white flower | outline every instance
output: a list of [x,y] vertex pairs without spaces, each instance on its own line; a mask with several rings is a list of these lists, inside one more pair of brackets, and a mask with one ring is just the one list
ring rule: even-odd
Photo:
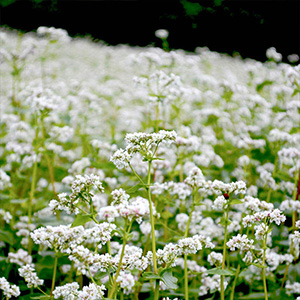
[[221,265],[223,260],[223,256],[222,253],[218,253],[213,251],[208,255],[208,262],[212,265],[217,265],[215,266]]
[[295,294],[300,294],[300,283],[298,282],[291,283],[289,280],[286,283],[285,288],[286,292],[288,295]]
[[243,251],[247,252],[254,248],[253,244],[254,242],[254,240],[249,240],[245,234],[242,237],[241,234],[236,235],[238,236],[233,236],[226,244],[230,249],[231,251],[235,251],[235,249],[240,249],[241,253]]
[[123,149],[119,149],[111,156],[110,161],[111,161],[115,164],[118,169],[121,169],[127,167],[132,157],[132,155],[127,152],[127,151]]
[[32,263],[32,256],[28,254],[28,252],[22,249],[19,249],[16,253],[10,252],[8,254],[8,259],[11,263],[15,263],[21,266]]
[[9,300],[12,297],[18,297],[20,294],[20,290],[18,286],[14,285],[10,285],[10,284],[6,279],[5,277],[1,277],[0,280],[0,290],[4,291],[3,292],[3,295],[7,297]]
[[11,186],[10,177],[11,176],[8,176],[1,168],[0,170],[0,190],[3,190]]
[[53,292],[54,299],[59,299],[57,298],[63,297],[64,300],[76,300],[78,296],[79,284],[76,282],[72,282],[74,283],[69,283],[64,285],[64,286],[59,287],[55,287],[54,291]]
[[168,37],[169,33],[167,30],[163,29],[159,29],[155,31],[155,36],[161,39],[166,39]]
[[119,283],[120,287],[124,289],[124,293],[128,295],[129,294],[133,292],[133,288],[135,284],[136,279],[131,273],[123,271],[120,271],[119,276],[118,276],[116,281]]
[[63,29],[59,28],[50,27],[40,26],[37,30],[37,34],[42,37],[45,37],[51,41],[56,41],[63,42],[65,43],[70,42],[71,38],[68,35],[67,31]]
[[6,211],[2,209],[0,209],[0,217],[2,217],[4,221],[8,224],[9,224],[12,218],[12,214],[11,216],[10,212]]
[[223,195],[219,196],[215,199],[215,200],[212,206],[212,208],[217,210],[221,211],[225,209],[228,202]]
[[267,49],[266,54],[267,58],[271,60],[274,60],[276,62],[280,62],[282,59],[282,55],[276,51],[277,50],[273,47],[269,47],[271,48]]
[[34,272],[35,270],[32,264],[27,264],[18,269],[20,277],[24,277],[24,278],[27,283],[28,288],[37,287],[40,285],[43,285],[44,281],[38,277],[36,272]]

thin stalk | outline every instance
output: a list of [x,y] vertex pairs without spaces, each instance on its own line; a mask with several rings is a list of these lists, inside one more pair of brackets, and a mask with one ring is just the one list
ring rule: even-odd
[[235,276],[231,292],[230,299],[230,300],[234,300],[235,288],[237,280],[240,270],[240,266],[238,263],[238,265]]
[[127,242],[128,236],[129,233],[131,228],[132,222],[131,222],[124,236],[123,240],[123,244],[121,252],[121,254],[118,266],[116,273],[116,276],[115,274],[114,279],[112,287],[108,294],[108,298],[112,298],[115,292],[117,285],[117,281],[116,281],[118,277],[121,270],[122,261],[125,253],[125,247]]
[[153,213],[151,194],[150,188],[151,178],[151,162],[150,160],[149,165],[147,180],[147,187],[149,204],[150,214],[151,227],[152,241],[153,262],[153,267],[155,275],[156,274],[158,273],[157,268],[156,249],[155,230],[155,224]]
[[37,288],[40,292],[49,297],[49,295],[42,290],[38,285]]
[[155,124],[156,122],[155,127],[155,132],[158,132],[159,126],[158,127],[159,123],[159,103],[158,101],[156,108],[156,120]]
[[129,162],[129,166],[132,171],[134,174],[138,179],[144,186],[146,185],[139,175],[137,174]]
[[188,271],[187,260],[187,256],[185,253],[184,258],[184,279],[185,295],[185,300],[188,300],[189,298],[189,290],[188,285],[189,287],[188,280]]
[[[142,256],[145,256],[147,251],[148,245],[150,241],[150,235],[148,235],[145,244]],[[139,293],[141,292],[142,286],[143,285],[139,285],[136,290],[134,294],[134,299],[137,300],[139,299]],[[138,275],[138,280],[141,277],[142,273],[142,271],[140,271]]]
[[103,296],[101,290],[99,290],[99,288],[92,275],[89,266],[88,268],[88,272],[92,281],[96,287],[98,291],[98,292],[101,296],[102,300],[103,298]]
[[[226,252],[227,234],[227,223],[228,219],[229,207],[226,209],[225,216],[225,227],[224,238],[223,249],[223,253],[222,270],[226,269],[225,268],[226,256]],[[224,275],[221,275],[221,300],[225,300],[224,280]]]
[[[184,256],[184,277],[185,295],[185,300],[188,300],[189,298],[189,292],[188,275],[187,257],[186,253]],[[188,236],[189,230],[192,214],[194,210],[194,203],[193,203],[187,224],[186,230],[185,232],[185,236],[183,237],[187,238]],[[194,197],[193,196],[193,201],[194,202]]]
[[52,283],[51,287],[50,298],[53,299],[53,292],[55,285],[56,274],[57,266],[58,259],[56,255],[55,256],[54,267],[53,272]]
[[111,256],[111,246],[110,239],[107,243],[107,251]]
[[[300,170],[299,172],[299,178],[297,172],[295,172],[294,182],[295,186],[293,193],[293,200],[295,201],[299,198],[300,186]],[[296,211],[292,213],[292,225],[294,229],[297,219],[297,211]]]
[[264,292],[265,300],[268,300],[267,287],[266,277],[265,272],[265,265],[266,247],[267,249],[266,244],[266,242],[267,236],[266,236],[263,243],[263,260],[262,265],[263,267],[262,272],[263,284],[264,288]]
[[31,224],[32,220],[32,204],[34,196],[36,182],[37,172],[37,168],[38,158],[37,156],[33,167],[33,172],[31,186],[30,195],[29,199],[28,212],[29,224]]

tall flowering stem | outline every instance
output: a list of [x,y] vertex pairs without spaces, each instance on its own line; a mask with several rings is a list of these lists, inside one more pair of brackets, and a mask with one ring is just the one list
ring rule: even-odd
[[[124,234],[123,239],[123,243],[120,258],[118,266],[116,273],[115,277],[114,275],[114,280],[112,286],[112,287],[108,294],[108,298],[112,298],[114,296],[117,285],[117,279],[121,270],[122,262],[125,252],[125,247],[127,243],[128,239],[128,236],[130,232],[132,224],[132,222],[130,222],[130,223]],[[127,226],[127,222],[126,220],[126,224]]]
[[[225,268],[226,256],[226,251],[227,235],[228,217],[229,210],[229,206],[228,206],[225,212],[225,227],[224,238],[223,249],[223,253],[222,270],[226,269]],[[224,280],[225,275],[221,275],[221,300],[225,300]]]
[[[53,270],[52,283],[51,287],[50,298],[53,299],[53,292],[55,285],[55,281],[56,277],[57,265],[58,261],[57,254],[56,256],[55,254],[54,268]],[[56,254],[56,250],[55,253]]]
[[[188,274],[187,257],[186,253],[184,256],[184,277],[185,295],[185,299],[188,300],[189,298],[189,293]],[[195,205],[194,206],[195,197],[195,193],[193,193],[193,202],[191,210],[187,224],[187,225],[184,237],[187,238],[188,236],[190,224]]]
[[[299,171],[299,175],[296,171],[295,174],[294,181],[295,187],[293,193],[293,200],[295,201],[299,199],[300,187],[300,169]],[[292,225],[294,229],[295,227],[297,216],[297,211],[293,212],[292,213]]]
[[38,157],[36,157],[33,168],[32,179],[30,193],[28,209],[28,215],[29,223],[33,222],[32,221],[32,206],[34,195],[36,183],[37,175],[37,171]]
[[240,264],[238,264],[234,280],[232,287],[231,293],[230,296],[230,300],[234,300],[235,290],[237,279],[240,272]]
[[267,245],[266,247],[267,241],[267,234],[264,238],[263,243],[263,254],[262,271],[262,275],[264,290],[264,294],[265,300],[268,300],[267,286],[266,279],[265,271],[266,265],[265,266],[266,253]]
[[150,214],[151,227],[152,241],[153,262],[153,269],[155,274],[157,274],[158,273],[157,268],[156,249],[155,230],[155,223],[153,214],[153,210],[152,205],[153,205],[152,201],[150,188],[151,180],[151,166],[152,164],[150,160],[148,166],[149,167],[148,171],[147,182],[147,188],[149,204]]

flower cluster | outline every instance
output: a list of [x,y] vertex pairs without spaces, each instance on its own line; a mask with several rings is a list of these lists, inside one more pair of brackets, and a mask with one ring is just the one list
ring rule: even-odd
[[100,286],[90,282],[89,286],[84,286],[81,292],[79,289],[80,287],[77,282],[73,282],[60,287],[56,287],[54,291],[53,292],[54,299],[57,299],[61,297],[65,300],[71,300],[75,299],[84,300],[94,300],[103,299],[105,289],[104,284]]
[[67,193],[61,193],[57,195],[57,200],[54,199],[50,201],[49,205],[52,210],[55,213],[62,210],[69,214],[80,214],[79,204],[82,202],[87,202],[89,205],[94,194],[90,191],[94,186],[98,191],[103,192],[104,190],[102,184],[98,175],[90,174],[92,175],[77,175],[74,180],[71,187],[71,194],[67,196]]
[[20,277],[24,277],[24,278],[27,283],[28,288],[37,287],[41,285],[43,285],[44,281],[38,277],[36,272],[34,272],[35,270],[33,265],[31,264],[27,264],[18,269]]
[[[166,245],[163,249],[157,249],[157,259],[161,264],[165,263],[168,265],[175,266],[177,257],[184,255],[194,254],[203,249],[203,247],[208,248],[214,248],[215,246],[210,240],[210,239],[203,236],[197,235],[192,236],[194,237],[188,238],[180,239],[177,244],[170,243]],[[148,256],[151,256],[148,251]]]
[[3,296],[4,294],[9,300],[12,297],[18,297],[20,294],[20,290],[18,286],[16,285],[10,285],[10,283],[4,278],[6,277],[1,277],[0,280],[0,288],[3,292]]
[[133,133],[131,134],[127,134],[125,138],[126,145],[126,149],[119,149],[112,155],[111,160],[116,166],[117,168],[121,169],[127,167],[133,155],[138,152],[145,158],[149,159],[153,157],[159,145],[164,143],[169,144],[175,141],[176,137],[176,131],[169,131],[161,130],[157,133],[150,134],[142,132]]

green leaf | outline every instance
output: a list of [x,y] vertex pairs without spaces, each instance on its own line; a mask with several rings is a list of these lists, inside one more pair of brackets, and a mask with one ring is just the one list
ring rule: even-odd
[[161,278],[162,280],[169,289],[173,289],[174,290],[178,288],[178,287],[176,283],[177,283],[178,279],[172,275],[172,271],[170,270],[168,270],[163,273]]
[[127,240],[131,240],[133,238],[133,234],[134,234],[132,231],[131,233],[127,235]]
[[165,211],[161,213],[161,217],[164,219],[168,219],[174,216],[173,215],[172,213],[168,211]]
[[258,85],[257,85],[256,89],[258,93],[259,92],[265,87],[263,86],[270,85],[274,82],[267,80],[262,83]]
[[16,242],[15,241],[14,237],[12,233],[8,231],[0,230],[0,240],[9,244],[12,245]]
[[232,224],[231,223],[231,221],[227,219],[227,221],[226,220],[223,216],[220,220],[219,225],[225,226],[227,222],[227,226],[228,225]]
[[251,264],[259,268],[261,268],[262,269],[267,267],[265,266],[263,266],[256,263]]
[[128,189],[126,192],[130,193],[134,193],[136,192],[141,188],[143,188],[146,187],[142,184],[140,183]]
[[231,276],[235,276],[235,271],[231,269],[221,269],[219,266],[218,268],[214,268],[206,271],[207,274],[218,275]]
[[[251,293],[250,295],[244,296],[237,298],[240,300],[255,299],[259,300],[260,299],[265,299],[265,297],[264,293]],[[270,296],[270,294],[267,295]]]
[[231,205],[240,204],[241,204],[245,203],[244,202],[238,199],[234,199],[228,203]]
[[298,89],[296,88],[291,96],[292,97],[296,95],[298,93],[300,93],[300,89]]
[[142,279],[149,280],[162,279],[160,278],[162,277],[157,274],[150,272],[145,272],[142,277],[144,278]]
[[92,220],[92,219],[90,215],[77,215],[71,226],[71,227],[75,227],[78,226],[83,225]]

